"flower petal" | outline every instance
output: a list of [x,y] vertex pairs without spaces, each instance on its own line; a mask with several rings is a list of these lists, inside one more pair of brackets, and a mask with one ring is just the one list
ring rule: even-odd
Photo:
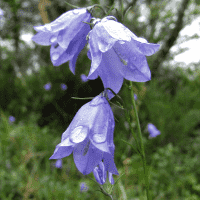
[[[104,88],[110,88],[116,93],[118,93],[122,86],[123,82],[123,77],[119,70],[117,69],[120,68],[120,69],[122,68],[122,64],[119,59],[115,53],[111,48],[110,50],[105,53],[103,53],[102,58],[102,60],[99,66],[95,72],[94,71],[94,75],[89,75],[88,78],[89,79],[93,78],[98,74],[103,82]],[[110,99],[114,96],[110,92],[109,99]],[[113,84],[114,83],[116,84]]]
[[84,35],[84,39],[86,42],[86,36],[90,30],[90,26],[81,21],[89,22],[91,18],[91,15],[89,13],[85,13],[84,15],[79,16],[76,20],[72,21],[70,25],[64,29],[59,32],[58,37],[58,41],[59,45],[63,48],[68,48],[70,42],[76,37],[76,40],[80,40],[82,38],[79,38],[75,35],[79,34],[78,36],[83,33],[85,33]]
[[109,16],[104,18],[103,18],[100,23],[101,23],[104,28],[108,33],[111,36],[117,40],[127,41],[131,41],[131,37],[138,37],[136,36],[127,28],[122,24],[113,20],[109,20]]
[[139,51],[137,49],[134,42],[126,42],[125,44],[121,44],[118,42],[114,45],[113,49],[121,60],[125,62],[121,65],[117,65],[120,67],[118,69],[123,77],[128,80],[140,82],[145,82],[150,80],[151,78],[151,73],[145,56]]
[[107,175],[107,171],[105,171],[105,167],[102,161],[98,164],[98,166],[94,168],[93,173],[97,182],[102,185],[106,182]]
[[108,107],[105,105],[101,107],[103,108],[101,109],[99,109],[98,116],[96,116],[93,127],[92,126],[91,132],[89,136],[90,140],[94,146],[102,151],[110,153],[107,140],[107,135],[113,133],[108,132],[108,128],[110,120],[109,118],[110,116],[106,113],[108,113],[106,109]]
[[105,167],[106,171],[108,171],[112,173],[112,174],[119,175],[118,171],[114,162],[114,158],[111,154],[107,153],[104,152],[103,156],[103,160]]
[[134,41],[136,46],[137,46],[138,50],[143,54],[147,56],[151,56],[152,55],[159,50],[160,45],[159,44],[149,43],[145,42],[147,43],[136,41]]
[[[49,159],[61,159],[68,156],[72,153],[73,149],[73,146],[65,146],[64,143],[61,143],[57,145],[55,150],[53,154]],[[68,145],[67,143],[66,145]]]
[[100,22],[101,23],[97,23],[94,27],[91,34],[89,36],[89,40],[90,38],[95,36],[97,45],[98,45],[98,49],[102,52],[106,52],[107,51],[111,48],[112,48],[112,47],[117,40],[117,39],[114,38],[109,34],[108,33],[105,28],[104,28],[102,23]]
[[91,67],[90,70],[88,77],[90,79],[89,77],[98,67],[101,62],[102,58],[102,54],[100,50],[99,49],[98,45],[96,41],[98,40],[98,38],[91,30],[90,34],[90,38],[89,43],[92,61]]
[[73,55],[73,57],[70,61],[69,66],[72,73],[75,74],[75,71],[76,61],[79,54],[85,46],[87,42],[86,37],[86,36],[89,31],[89,26],[83,26],[80,32],[78,32],[78,33],[70,43],[68,48],[66,52],[69,54]]
[[109,172],[108,174],[109,178],[109,182],[113,185],[114,185],[114,181],[112,173]]
[[55,38],[58,33],[43,32],[39,32],[31,38],[33,39],[32,40],[38,44],[42,45],[47,46],[52,44],[51,39],[51,38],[55,36]]
[[54,66],[58,66],[68,61],[72,58],[73,55],[70,55],[68,51],[65,49],[64,49],[61,47],[60,46],[56,47],[57,46],[56,44],[52,44],[50,51],[51,60]]
[[86,155],[85,152],[85,147],[87,150],[88,146],[87,145],[89,141],[89,139],[87,139],[82,142],[76,145],[73,152],[74,161],[78,169],[82,174],[86,175],[92,172],[93,170],[98,164],[102,159],[104,153],[95,147],[90,143],[89,148],[87,151]]
[[37,31],[50,32],[56,32],[61,30],[67,27],[69,27],[77,20],[81,18],[87,14],[87,13],[89,14],[86,9],[87,8],[81,8],[77,9],[71,10],[63,14],[55,20],[53,22],[46,24],[42,26],[38,26],[33,28]]

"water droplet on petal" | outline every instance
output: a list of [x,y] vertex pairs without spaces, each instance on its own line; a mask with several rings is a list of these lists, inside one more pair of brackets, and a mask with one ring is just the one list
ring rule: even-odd
[[139,37],[138,40],[139,41],[142,43],[148,43],[148,42],[145,38]]
[[105,142],[106,138],[107,135],[105,134],[96,134],[94,135],[93,136],[93,140],[97,143],[101,143]]
[[75,143],[79,143],[83,141],[87,136],[88,132],[88,128],[82,126],[78,126],[80,127],[77,127],[71,132],[70,137],[71,142]]
[[52,56],[52,60],[57,60],[59,58],[60,54],[58,53],[53,53]]
[[57,38],[56,36],[52,36],[50,39],[51,44],[52,43],[56,42]]
[[74,9],[72,12],[74,13],[72,14],[78,14],[79,12],[79,10],[78,9]]
[[46,23],[45,28],[47,31],[52,31],[51,26],[52,25],[47,24]]

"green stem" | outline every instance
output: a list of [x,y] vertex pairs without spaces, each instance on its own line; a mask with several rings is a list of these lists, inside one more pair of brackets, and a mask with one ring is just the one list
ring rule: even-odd
[[141,129],[138,115],[135,102],[134,95],[132,88],[132,82],[130,81],[131,97],[131,99],[133,107],[134,113],[135,113],[136,121],[137,126],[139,135],[141,148],[141,152],[140,154],[142,158],[144,172],[145,180],[146,190],[147,200],[150,200],[149,187],[149,182],[147,170],[146,164],[146,160],[145,155],[144,146],[143,142],[142,137]]

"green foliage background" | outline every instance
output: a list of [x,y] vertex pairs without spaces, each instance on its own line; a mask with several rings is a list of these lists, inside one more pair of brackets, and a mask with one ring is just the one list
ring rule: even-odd
[[[72,100],[71,96],[82,97],[93,97],[99,94],[103,88],[100,79],[83,83],[80,78],[80,74],[88,74],[90,66],[90,60],[86,57],[87,49],[83,50],[78,58],[75,77],[69,70],[67,63],[55,68],[50,62],[49,48],[37,45],[31,46],[24,42],[20,36],[26,32],[34,33],[33,26],[43,24],[44,18],[41,14],[41,9],[46,12],[50,22],[66,11],[72,9],[61,0],[45,1],[40,5],[37,0],[29,1],[23,0],[13,1],[4,1],[1,8],[5,11],[0,24],[0,199],[11,199],[15,200],[22,199],[110,199],[98,191],[98,186],[88,178],[79,173],[74,164],[72,155],[67,158],[63,159],[63,169],[57,169],[52,165],[56,162],[49,159],[60,140],[61,134],[68,126],[79,108],[89,100]],[[190,39],[199,37],[196,35],[179,38],[179,34],[182,29],[199,15],[199,2],[191,0],[174,1],[162,1],[154,0],[134,1],[123,1],[123,6],[124,17],[114,9],[111,14],[115,16],[139,37],[143,37],[152,43],[161,43],[161,48],[159,52],[147,59],[152,73],[152,80],[146,83],[134,83],[133,91],[138,95],[137,106],[141,124],[147,158],[147,163],[150,176],[150,188],[153,199],[175,199],[198,200],[200,196],[200,165],[199,161],[200,141],[200,76],[199,63],[191,63],[189,68],[182,68],[183,63],[177,63],[172,66],[169,62],[174,59],[174,55],[185,51],[185,49],[180,49],[174,54],[170,51],[173,46]],[[141,158],[129,147],[121,139],[134,143],[128,126],[123,111],[111,104],[116,120],[116,124],[114,136],[115,150],[115,161],[120,174],[124,174],[121,179],[116,185],[113,192],[114,199],[145,199],[144,180]],[[68,1],[68,2],[82,7],[100,3],[108,10],[113,4],[120,11],[120,1],[85,1]],[[161,135],[149,140],[146,125],[151,122],[161,131]],[[131,107],[129,89],[125,80],[124,85],[119,93],[125,104]],[[87,191],[80,192],[80,185],[84,181],[88,187]],[[52,85],[51,91],[46,91],[43,86],[50,81]],[[68,87],[65,92],[60,89],[60,83],[65,83]],[[17,119],[14,123],[10,123],[7,118],[12,115]],[[102,11],[97,9],[95,17],[102,17]],[[131,120],[136,132],[134,115]],[[149,13],[140,12],[144,6]],[[145,16],[147,20],[141,21],[141,16]],[[115,97],[112,102],[117,103],[118,99]],[[27,70],[32,70],[32,74],[27,74]],[[109,190],[109,185],[104,186]],[[92,174],[88,175],[93,178]]]

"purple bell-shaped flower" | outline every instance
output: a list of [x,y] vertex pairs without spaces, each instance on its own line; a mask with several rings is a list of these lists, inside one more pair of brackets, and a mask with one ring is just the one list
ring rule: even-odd
[[50,159],[61,159],[68,156],[73,152],[74,161],[78,169],[82,174],[86,175],[92,172],[99,164],[103,160],[105,171],[118,175],[118,172],[114,162],[114,151],[115,147],[113,141],[113,136],[115,123],[113,113],[110,106],[108,102],[104,96],[100,94],[91,101],[82,106],[77,113],[73,119],[71,123],[67,129],[63,134],[61,139],[61,143],[57,145],[53,155],[52,155]]
[[118,93],[123,83],[124,78],[131,81],[140,82],[145,82],[151,80],[151,73],[147,62],[146,57],[154,54],[159,48],[159,44],[148,43],[144,38],[140,38],[138,37],[122,24],[118,22],[113,16],[108,16],[100,20],[101,19],[96,19],[92,22],[94,25],[87,38],[89,39],[89,46],[88,57],[92,60],[91,67],[88,77],[88,79],[95,79],[99,76],[101,78],[105,88],[110,88],[116,93]]
[[87,42],[86,37],[90,30],[90,26],[83,22],[90,22],[91,16],[90,12],[85,8],[81,8],[77,9],[71,10],[63,14],[58,18],[52,22],[41,26],[37,26],[33,28],[39,33],[32,37],[32,40],[38,44],[46,46],[51,45],[50,56],[51,54],[51,60],[54,66],[58,66],[68,61],[69,61],[70,70],[75,74],[75,66],[78,55],[84,47]]
[[149,134],[149,138],[155,137],[161,134],[160,132],[156,127],[156,126],[151,123],[148,123],[148,131],[150,135]]

